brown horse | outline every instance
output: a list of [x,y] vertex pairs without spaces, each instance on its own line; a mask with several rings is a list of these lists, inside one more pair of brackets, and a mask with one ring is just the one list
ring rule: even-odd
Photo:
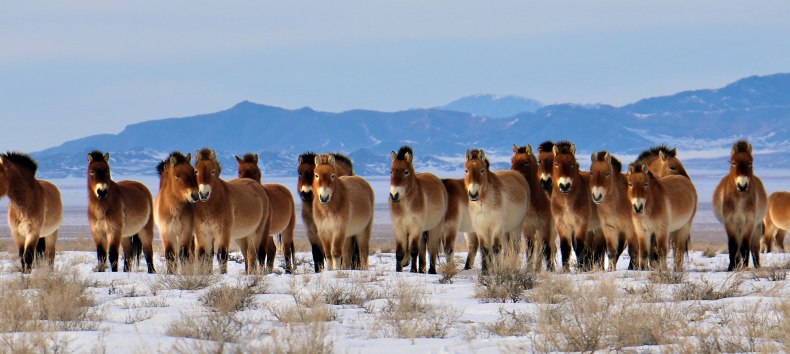
[[464,233],[467,245],[468,254],[464,269],[467,270],[473,268],[478,248],[478,239],[472,227],[471,219],[468,208],[469,200],[464,184],[464,179],[442,179],[448,198],[447,210],[443,221],[442,230],[445,255],[448,262],[454,261],[454,245],[458,231]]
[[337,176],[337,164],[334,155],[317,155],[315,159],[315,166],[312,193],[319,203],[313,203],[313,217],[331,270],[352,268],[352,245],[355,240],[359,257],[359,267],[365,271],[368,266],[368,246],[373,224],[374,202],[374,195],[371,187],[362,177],[352,176]]
[[519,172],[510,170],[491,172],[483,149],[466,151],[465,175],[464,182],[469,199],[469,211],[473,228],[478,237],[482,254],[482,271],[487,271],[488,267],[494,256],[500,252],[504,243],[508,252],[517,250],[519,237],[522,233],[529,205],[530,191],[526,180]]
[[563,268],[568,271],[571,248],[575,253],[580,270],[591,270],[594,262],[599,258],[598,250],[600,241],[596,235],[601,233],[600,226],[596,209],[590,197],[589,182],[590,175],[580,171],[575,155],[576,149],[575,145],[567,141],[559,141],[553,147],[554,154],[552,175],[553,185],[553,190],[551,194],[551,209],[560,239],[560,248]]
[[540,184],[543,190],[549,195],[551,195],[553,188],[552,178],[554,153],[553,151],[554,143],[551,141],[545,141],[538,146],[538,172],[540,179]]
[[762,233],[762,222],[766,215],[767,205],[767,194],[761,181],[753,172],[753,165],[752,146],[745,140],[739,140],[732,146],[729,174],[722,179],[713,194],[713,205],[714,213],[719,221],[724,225],[727,233],[730,259],[728,271],[732,271],[736,267],[748,267],[750,250],[756,267],[760,266],[759,254],[760,240]]
[[551,214],[551,201],[540,185],[537,159],[533,152],[531,145],[519,147],[514,144],[513,149],[514,154],[511,160],[511,170],[519,171],[525,178],[530,190],[529,205],[524,230],[524,236],[526,240],[526,253],[528,264],[534,256],[536,266],[540,267],[540,256],[533,254],[535,250],[542,254],[546,268],[554,271],[554,258],[556,253],[555,232],[554,221]]
[[0,154],[0,198],[7,195],[10,201],[8,208],[8,221],[12,237],[17,245],[21,262],[21,272],[31,272],[34,259],[46,257],[50,266],[54,266],[55,248],[59,228],[63,215],[63,209],[60,193],[55,185],[47,181],[35,179],[35,175],[37,168],[36,162],[28,155],[15,152]]
[[606,242],[606,250],[609,260],[609,270],[616,270],[616,264],[627,242],[631,259],[628,269],[636,269],[636,265],[638,245],[631,215],[631,206],[627,194],[627,181],[626,176],[622,174],[622,163],[607,151],[592,153],[590,172],[589,186],[592,200],[595,205],[603,234]]
[[790,229],[790,192],[778,191],[771,194],[768,199],[768,205],[766,214],[764,219],[765,233],[764,231],[765,239],[764,240],[766,248],[766,252],[772,252],[774,244],[781,252],[785,252],[784,244],[784,240],[787,230]]
[[677,157],[677,148],[673,148],[671,149],[664,145],[659,145],[650,148],[644,151],[639,155],[634,163],[635,165],[647,164],[650,172],[656,177],[663,177],[669,175],[679,175],[689,177],[682,163]]
[[222,168],[213,149],[204,148],[197,152],[194,166],[200,202],[195,207],[195,222],[196,248],[198,256],[207,262],[210,269],[216,241],[217,257],[221,273],[227,273],[228,250],[231,239],[237,243],[245,259],[245,270],[249,273],[253,273],[257,265],[257,256],[262,237],[270,235],[269,226],[270,203],[266,192],[260,183],[247,178],[236,179],[226,182],[220,178]]
[[179,152],[174,152],[158,164],[157,171],[160,177],[160,185],[154,206],[154,218],[163,242],[168,273],[173,273],[177,271],[176,258],[180,259],[182,263],[186,261],[191,257],[194,250],[194,205],[199,199],[195,171],[191,164],[191,153],[185,156]]
[[396,271],[401,273],[404,265],[410,260],[405,256],[410,254],[411,272],[425,273],[426,257],[426,241],[430,257],[429,274],[436,274],[436,262],[441,241],[443,220],[447,210],[448,198],[446,189],[439,178],[431,173],[416,173],[413,164],[413,152],[410,146],[402,146],[397,153],[393,151],[392,156],[390,194],[389,202],[392,220],[392,225],[396,241]]
[[[270,233],[280,235],[285,263],[286,273],[291,273],[295,258],[294,242],[295,210],[294,201],[291,193],[285,186],[278,184],[262,184],[270,202],[270,210],[268,224]],[[235,156],[238,163],[238,178],[249,178],[261,183],[262,175],[258,164],[259,158],[257,154],[246,153],[243,157]],[[264,237],[258,252],[259,261],[262,266],[265,260],[268,270],[273,269],[276,246],[273,237]]]
[[99,151],[94,151],[88,154],[88,217],[93,236],[97,249],[98,271],[105,271],[108,253],[111,269],[114,273],[118,270],[119,246],[123,245],[124,257],[124,272],[131,271],[133,256],[139,263],[140,253],[144,252],[149,273],[155,273],[152,244],[154,236],[153,200],[150,191],[140,182],[124,180],[118,182],[112,181],[109,163],[109,153],[105,154]]
[[680,270],[683,266],[683,255],[688,246],[683,240],[688,240],[690,231],[697,208],[697,197],[696,190],[690,179],[679,175],[671,175],[659,178],[652,175],[647,164],[633,164],[629,166],[628,185],[628,196],[633,208],[632,218],[638,239],[639,251],[638,268],[644,268],[647,261],[647,253],[650,248],[651,258],[658,264],[651,264],[652,267],[666,267],[666,261],[668,250],[668,245],[670,238],[678,241],[674,244],[675,264],[675,269]]

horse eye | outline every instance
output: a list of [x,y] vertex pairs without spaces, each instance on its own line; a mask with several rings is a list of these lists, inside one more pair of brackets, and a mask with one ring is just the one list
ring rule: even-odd
[[610,172],[607,172],[606,175],[608,178],[610,176]]
[[632,183],[628,183],[628,187],[631,188],[633,187]]
[[333,179],[337,176],[333,174],[331,177]]
[[407,176],[408,176],[410,172],[409,171],[405,171],[404,175],[405,174]]
[[468,174],[468,170],[465,169],[464,172]]
[[176,179],[180,179],[181,177],[181,175],[180,174],[176,174]]
[[646,188],[648,187],[648,183],[646,181],[644,184],[645,189]]
[[212,173],[212,175],[216,175],[216,170],[213,170]]
[[317,179],[320,177],[318,176],[320,175],[316,174],[313,176]]
[[95,171],[94,170],[90,170],[89,173],[91,175],[95,175]]
[[485,173],[485,169],[481,169],[481,173]]
[[676,171],[676,167],[670,167],[671,172],[672,171]]

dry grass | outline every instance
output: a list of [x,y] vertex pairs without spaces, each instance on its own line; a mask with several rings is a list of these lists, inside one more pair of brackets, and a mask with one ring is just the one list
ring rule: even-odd
[[330,333],[331,326],[324,322],[313,322],[304,325],[290,326],[273,330],[271,336],[271,342],[259,348],[255,348],[244,352],[274,353],[272,354],[298,354],[302,353],[319,354],[330,354],[334,352],[334,343]]
[[373,314],[374,322],[371,328],[373,336],[408,338],[445,338],[462,313],[455,308],[430,303],[428,295],[421,286],[400,279],[394,286],[386,288],[384,296],[385,302],[383,307],[377,309],[372,306],[365,308],[369,313]]
[[533,288],[536,280],[536,272],[529,267],[524,267],[521,255],[514,252],[512,253],[502,253],[492,261],[486,274],[481,273],[478,280],[475,296],[483,302],[499,302],[504,303],[510,301],[515,303],[520,301],[525,300],[525,291]]
[[236,285],[229,285],[225,284],[213,287],[206,292],[200,299],[201,303],[208,308],[221,313],[229,313],[244,310],[250,308],[253,303],[253,293],[252,289],[242,284]]
[[205,352],[223,353],[229,344],[240,342],[243,336],[249,336],[254,331],[251,323],[243,321],[241,317],[234,313],[208,312],[199,312],[197,313],[182,313],[181,317],[170,324],[167,330],[167,336],[196,339],[206,341],[202,342],[193,341],[189,342],[179,342],[173,350],[184,353]]
[[169,290],[198,290],[206,288],[221,281],[222,277],[221,275],[208,272],[204,265],[196,261],[187,263],[182,265],[180,274],[160,274],[156,276],[156,281],[149,283],[150,290],[155,296],[157,291],[162,289]]
[[448,260],[442,264],[439,268],[439,272],[441,275],[439,282],[442,284],[453,284],[453,279],[461,270],[454,260]]
[[533,330],[535,322],[534,316],[526,312],[521,312],[500,307],[498,320],[484,325],[484,328],[491,334],[502,336],[525,336]]
[[740,288],[744,281],[744,276],[739,272],[733,272],[723,281],[719,283],[700,277],[699,281],[685,281],[678,287],[673,290],[673,296],[675,301],[690,301],[713,300],[742,296]]
[[677,271],[673,269],[666,269],[661,267],[656,270],[650,272],[648,278],[649,281],[654,284],[681,284],[685,282],[688,274],[682,271]]
[[774,267],[763,267],[751,270],[751,273],[754,280],[763,280],[775,282],[779,281],[783,281],[787,280],[788,269],[784,266],[778,266]]

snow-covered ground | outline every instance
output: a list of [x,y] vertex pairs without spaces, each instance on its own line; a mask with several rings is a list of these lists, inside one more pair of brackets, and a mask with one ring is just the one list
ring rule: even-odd
[[[132,273],[94,273],[95,253],[68,251],[57,254],[56,268],[60,277],[76,276],[93,302],[89,305],[89,325],[55,327],[52,343],[76,352],[138,353],[159,352],[219,352],[219,342],[225,341],[224,352],[317,352],[321,349],[342,353],[471,353],[598,350],[632,350],[638,352],[683,351],[784,351],[781,341],[790,340],[785,316],[790,316],[790,289],[786,277],[790,254],[763,254],[763,270],[726,273],[727,256],[722,253],[709,258],[692,251],[685,274],[628,271],[577,273],[540,273],[534,288],[520,293],[518,303],[501,303],[476,297],[482,291],[476,270],[459,272],[450,283],[440,283],[441,275],[394,273],[394,253],[371,254],[369,271],[330,271],[314,275],[308,254],[297,255],[303,260],[295,275],[276,273],[258,276],[243,275],[243,264],[230,261],[228,275],[186,276],[142,273],[143,267]],[[0,253],[0,282],[34,288],[40,274],[19,275],[16,255]],[[0,352],[9,352],[8,334],[0,333]],[[618,263],[618,270],[627,268],[627,255]],[[227,306],[226,298],[239,299],[243,303]],[[161,257],[155,259],[159,271],[165,268]],[[74,306],[68,298],[61,306]],[[459,265],[465,255],[456,254]]]

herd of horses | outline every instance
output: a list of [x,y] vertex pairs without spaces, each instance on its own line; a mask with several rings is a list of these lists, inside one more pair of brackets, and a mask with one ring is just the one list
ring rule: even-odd
[[[457,234],[463,232],[469,251],[464,269],[473,268],[479,249],[484,273],[503,252],[525,252],[528,266],[554,271],[558,237],[562,269],[570,269],[572,251],[579,270],[615,269],[619,258],[627,248],[630,260],[628,270],[666,269],[669,250],[674,252],[674,269],[683,269],[698,201],[696,189],[675,150],[661,145],[646,150],[623,172],[623,164],[608,151],[593,152],[589,172],[581,169],[576,158],[576,146],[568,141],[544,142],[536,148],[514,145],[510,170],[493,171],[484,149],[466,150],[463,179],[442,179],[431,173],[415,171],[413,150],[407,145],[392,153],[389,203],[396,246],[396,272],[409,265],[411,272],[436,273],[440,251],[452,262]],[[108,154],[96,150],[87,155],[88,217],[97,252],[97,271],[117,271],[122,247],[125,272],[144,254],[149,274],[156,272],[153,260],[154,226],[158,228],[164,248],[167,272],[174,273],[185,262],[196,260],[211,270],[215,253],[222,274],[226,272],[231,239],[241,249],[247,273],[260,266],[273,269],[279,235],[286,273],[295,267],[294,230],[297,212],[290,189],[280,184],[263,184],[257,153],[236,156],[239,177],[228,181],[221,178],[222,167],[215,151],[204,147],[193,155],[174,152],[158,164],[159,190],[155,199],[141,182],[112,180]],[[311,248],[315,270],[367,269],[369,244],[373,226],[374,194],[369,182],[354,174],[352,161],[344,155],[307,152],[298,157],[298,194],[302,202],[301,216]],[[729,252],[729,270],[748,267],[750,255],[756,268],[760,265],[761,239],[767,252],[783,247],[784,237],[790,226],[790,192],[774,192],[769,198],[760,179],[753,172],[752,145],[741,139],[732,146],[729,173],[722,178],[713,195],[713,212],[726,229]],[[22,152],[0,153],[0,197],[9,196],[8,223],[19,252],[22,272],[29,272],[37,258],[52,264],[63,211],[59,190],[52,183],[36,179],[37,163]],[[527,250],[519,250],[523,238]]]

